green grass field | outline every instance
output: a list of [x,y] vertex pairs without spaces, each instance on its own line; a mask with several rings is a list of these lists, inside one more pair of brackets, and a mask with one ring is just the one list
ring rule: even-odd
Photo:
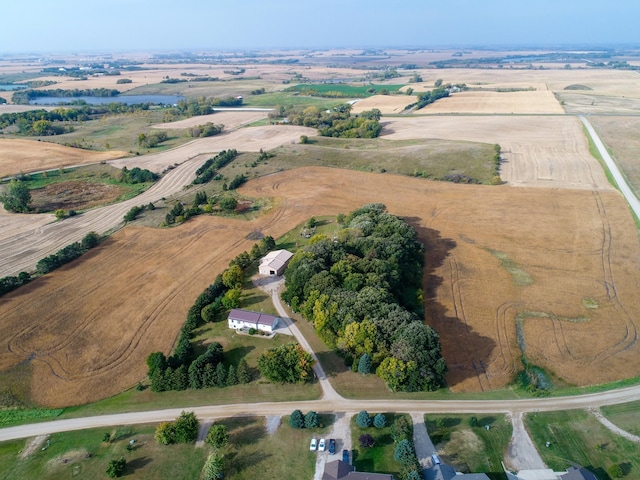
[[[431,439],[445,461],[456,468],[456,470],[465,473],[485,473],[493,480],[502,480],[506,479],[501,463],[505,456],[512,433],[512,426],[510,421],[503,415],[480,416],[476,417],[477,422],[471,422],[473,416],[456,414],[446,415],[435,415],[427,414],[424,419]],[[489,430],[485,428],[488,424]]]
[[[637,444],[623,438],[608,430],[592,415],[583,409],[557,412],[533,413],[525,415],[525,423],[533,441],[546,464],[558,472],[568,468],[573,462],[591,470],[599,479],[610,479],[607,470],[613,464],[620,464],[626,474],[625,478],[640,478],[640,450]],[[545,447],[546,441],[551,443],[549,447]]]
[[639,401],[617,405],[602,407],[601,411],[605,416],[606,418],[619,427],[635,435],[640,436],[640,402]]
[[361,98],[379,94],[383,91],[392,92],[396,92],[406,84],[388,85],[376,84],[353,85],[342,83],[328,83],[324,84],[300,84],[287,88],[286,91],[307,92],[321,96],[334,93],[338,93],[346,98]]
[[[155,424],[135,426],[115,427],[54,434],[50,436],[48,447],[46,440],[25,458],[21,457],[31,439],[0,443],[0,479],[5,480],[26,479],[59,480],[73,478],[107,478],[106,471],[109,461],[124,457],[127,462],[125,473],[126,478],[137,479],[198,479],[208,452],[206,448],[197,449],[192,445],[183,445],[161,446],[154,441]],[[135,440],[135,447],[130,453],[125,449],[131,439]],[[110,443],[102,442],[105,433],[110,433],[113,439]]]

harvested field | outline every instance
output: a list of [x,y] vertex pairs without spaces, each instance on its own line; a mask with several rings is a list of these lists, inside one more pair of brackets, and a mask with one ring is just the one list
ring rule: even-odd
[[503,163],[501,167],[501,178],[512,186],[541,187],[608,190],[612,188],[608,182],[600,164],[591,155],[588,149],[588,143],[578,119],[573,117],[559,116],[476,116],[464,117],[460,116],[444,117],[432,117],[391,118],[383,120],[383,138],[402,140],[414,138],[433,138],[474,141],[501,144]]
[[[537,313],[524,321],[524,343],[529,361],[548,369],[567,382],[579,385],[607,382],[640,374],[637,326],[631,313],[640,309],[638,295],[640,244],[626,204],[618,192],[452,185],[386,174],[374,174],[322,168],[303,168],[262,177],[241,187],[242,196],[276,198],[273,210],[251,222],[200,216],[175,229],[125,228],[87,256],[4,297],[0,310],[0,368],[5,371],[29,360],[32,370],[31,397],[40,403],[51,406],[82,403],[113,395],[145,376],[144,358],[153,350],[169,351],[192,301],[235,254],[252,246],[245,236],[255,230],[277,237],[311,217],[336,214],[370,202],[384,202],[392,213],[404,216],[417,230],[427,252],[425,288],[429,321],[439,332],[450,371],[448,382],[453,391],[491,390],[507,385],[521,365],[516,332],[516,315]],[[513,270],[524,271],[533,281],[527,285],[517,283]],[[508,269],[495,253],[510,260]],[[599,369],[591,368],[596,357]]]
[[119,151],[97,152],[62,146],[52,143],[28,140],[13,139],[0,140],[0,178],[12,175],[75,165],[97,163],[122,157],[128,154]]
[[545,90],[541,91],[502,92],[486,91],[470,91],[455,93],[417,111],[418,114],[563,114],[564,110],[551,91]]
[[318,132],[313,128],[295,126],[263,126],[259,127],[250,127],[239,129],[212,137],[198,139],[177,148],[157,154],[135,157],[125,158],[109,163],[119,168],[124,166],[146,168],[155,172],[160,172],[169,166],[177,163],[181,163],[190,158],[203,153],[216,153],[226,149],[235,148],[244,152],[259,152],[260,149],[269,150],[281,145],[294,143],[298,142],[301,135],[313,136]]
[[640,117],[636,116],[625,117],[623,116],[590,116],[589,120],[597,131],[602,141],[605,143],[612,153],[617,163],[624,173],[631,188],[635,191],[637,196],[640,191],[640,164],[639,160],[640,144]]
[[242,125],[247,124],[266,117],[268,112],[244,111],[239,110],[237,111],[222,111],[207,115],[197,116],[174,122],[151,125],[152,128],[163,129],[184,129],[211,122],[215,124],[223,124],[226,132]]
[[417,96],[409,95],[376,95],[360,100],[353,105],[351,113],[358,114],[364,111],[376,108],[380,110],[382,114],[396,114],[400,113],[410,104],[417,102]]

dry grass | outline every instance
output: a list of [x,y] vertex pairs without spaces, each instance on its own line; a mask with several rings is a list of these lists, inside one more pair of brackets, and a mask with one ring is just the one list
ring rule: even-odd
[[414,138],[434,138],[483,142],[501,144],[503,161],[501,168],[501,178],[513,186],[544,187],[580,189],[611,189],[602,168],[589,152],[588,144],[583,132],[581,124],[577,118],[561,116],[472,116],[466,117],[451,116],[415,117],[383,119],[383,138],[402,140]]
[[46,142],[16,139],[5,139],[0,141],[0,178],[17,173],[25,173],[74,165],[96,163],[103,161],[115,159],[124,156],[125,152],[114,151],[108,152],[97,152],[68,147]]
[[[169,351],[192,300],[236,254],[253,244],[243,238],[254,229],[278,237],[310,217],[346,212],[367,202],[384,202],[392,213],[406,217],[427,247],[425,288],[429,321],[441,334],[444,354],[450,368],[448,381],[453,391],[477,391],[499,388],[509,383],[520,366],[514,318],[521,312],[543,312],[548,316],[525,321],[525,341],[529,360],[553,371],[566,381],[578,385],[615,381],[635,374],[640,365],[632,313],[640,308],[637,292],[638,272],[632,259],[640,257],[640,248],[629,212],[618,193],[451,185],[404,177],[317,168],[303,168],[271,175],[248,183],[240,193],[251,197],[277,197],[274,210],[251,222],[200,216],[175,229],[125,228],[89,255],[5,297],[0,307],[1,369],[8,370],[27,360],[32,366],[31,392],[34,400],[45,405],[79,404],[112,395],[137,382],[145,373],[144,358],[153,350]],[[520,286],[489,250],[500,251],[534,280],[532,285]],[[598,299],[599,309],[585,309],[583,298]],[[589,368],[596,357],[599,369]],[[569,319],[587,317],[581,324]]]

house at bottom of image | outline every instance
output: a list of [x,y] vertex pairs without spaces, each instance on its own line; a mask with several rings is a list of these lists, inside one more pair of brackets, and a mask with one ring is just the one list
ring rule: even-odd
[[237,309],[232,309],[228,317],[228,327],[235,330],[248,330],[253,328],[257,331],[262,331],[268,333],[273,333],[279,322],[279,317],[259,312]]

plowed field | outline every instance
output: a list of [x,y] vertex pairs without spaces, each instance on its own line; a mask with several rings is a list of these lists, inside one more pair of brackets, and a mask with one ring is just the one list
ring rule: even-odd
[[429,322],[439,331],[450,372],[448,380],[453,391],[479,391],[506,386],[520,367],[516,322],[522,326],[520,338],[528,359],[571,383],[582,385],[610,381],[640,374],[640,357],[634,313],[640,309],[638,262],[640,247],[634,225],[623,199],[616,192],[454,185],[398,176],[307,167],[271,175],[248,183],[240,190],[243,195],[277,198],[273,209],[251,223],[203,216],[171,230],[125,228],[91,254],[4,297],[0,309],[0,370],[13,369],[23,361],[31,364],[31,398],[45,405],[79,404],[113,395],[145,376],[144,358],[153,350],[169,351],[191,303],[237,253],[252,246],[244,237],[255,229],[277,237],[313,215],[337,214],[369,202],[384,202],[392,213],[404,216],[416,228],[427,252],[425,287]]

